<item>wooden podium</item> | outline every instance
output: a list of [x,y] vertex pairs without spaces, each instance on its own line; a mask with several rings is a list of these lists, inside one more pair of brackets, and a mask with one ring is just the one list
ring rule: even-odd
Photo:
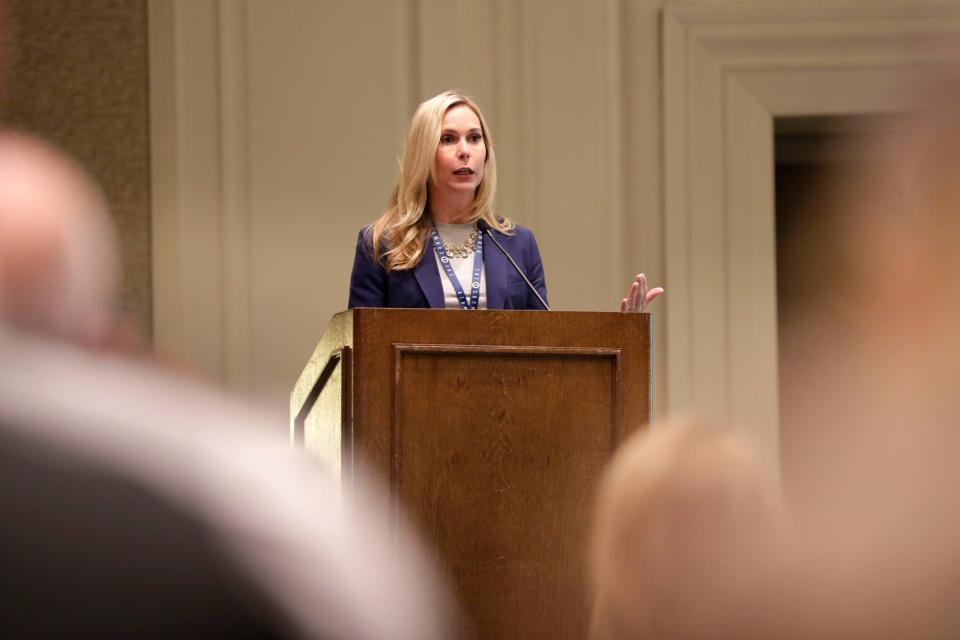
[[290,395],[292,439],[339,470],[342,485],[349,486],[353,461],[360,458],[387,482],[395,504],[407,514],[447,568],[464,611],[482,638],[585,638],[588,624],[585,551],[597,481],[616,446],[628,433],[648,423],[650,412],[650,327],[648,314],[512,311],[476,311],[357,309],[335,315]]

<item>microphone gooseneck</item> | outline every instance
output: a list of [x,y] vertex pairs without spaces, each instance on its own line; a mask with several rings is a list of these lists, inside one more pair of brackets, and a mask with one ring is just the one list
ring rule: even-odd
[[486,232],[487,237],[492,241],[508,260],[529,288],[534,294],[544,309],[550,312],[550,308],[544,299],[524,273],[518,264],[495,237],[487,222],[481,218],[477,220],[476,224],[481,233]]

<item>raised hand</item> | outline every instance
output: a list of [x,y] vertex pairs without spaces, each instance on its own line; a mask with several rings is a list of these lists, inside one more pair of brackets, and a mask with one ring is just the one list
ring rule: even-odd
[[648,288],[645,274],[639,273],[629,288],[627,297],[623,298],[620,304],[620,312],[643,312],[648,304],[665,292],[662,287]]

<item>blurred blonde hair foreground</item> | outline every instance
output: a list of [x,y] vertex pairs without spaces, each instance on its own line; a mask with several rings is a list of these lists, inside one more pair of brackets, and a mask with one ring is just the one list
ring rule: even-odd
[[719,430],[692,419],[675,419],[629,439],[617,453],[602,483],[591,547],[591,562],[594,602],[591,636],[595,640],[638,638],[714,638],[735,585],[737,593],[750,586],[751,574],[746,565],[761,569],[765,547],[771,550],[781,541],[785,516],[774,477],[748,445],[729,432]]
[[[913,109],[888,129],[864,142],[869,160],[843,175],[824,196],[831,215],[819,217],[812,211],[805,263],[802,309],[784,334],[780,365],[792,378],[780,399],[791,424],[785,487],[803,528],[801,543],[779,620],[818,620],[820,635],[849,638],[956,637],[960,626],[956,603],[960,594],[960,510],[956,497],[960,479],[960,400],[960,165],[960,67],[955,62],[922,81],[911,98]],[[798,602],[816,602],[816,607],[800,608]]]

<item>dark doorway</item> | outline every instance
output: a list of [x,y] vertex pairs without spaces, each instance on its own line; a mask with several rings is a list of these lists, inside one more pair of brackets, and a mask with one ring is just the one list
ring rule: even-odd
[[801,312],[814,311],[829,303],[831,294],[829,265],[834,263],[835,253],[844,249],[829,240],[830,221],[837,216],[838,208],[846,205],[844,198],[849,194],[849,182],[871,159],[867,141],[897,125],[895,116],[865,115],[855,116],[799,117],[775,119],[775,211],[779,372],[781,462],[785,485],[789,489],[794,462],[791,458],[804,428],[796,419],[800,393],[807,381],[799,378],[795,368],[784,364],[804,357],[802,350],[789,343],[791,333],[804,321]]

